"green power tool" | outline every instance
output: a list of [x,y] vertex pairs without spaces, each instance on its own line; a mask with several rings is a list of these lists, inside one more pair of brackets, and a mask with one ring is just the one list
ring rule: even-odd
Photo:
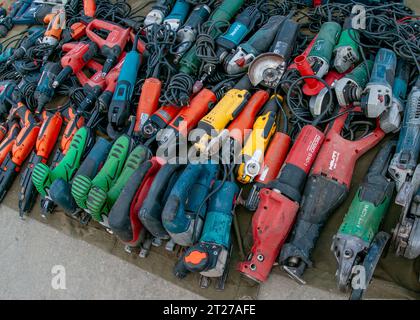
[[[79,207],[90,213],[87,202],[89,196],[91,191],[98,193],[99,189],[106,194],[116,182],[122,171],[125,162],[130,151],[133,146],[132,134],[134,129],[135,117],[132,116],[130,120],[131,125],[127,133],[119,137],[113,144],[106,160],[102,168],[96,176],[92,180],[90,177],[83,175],[77,175],[74,179],[72,185],[71,193],[78,206]],[[98,221],[102,221],[100,213],[91,216]],[[97,210],[95,204],[91,205]]]
[[379,260],[384,248],[390,237],[385,231],[378,232],[382,220],[388,210],[396,183],[386,177],[387,169],[396,146],[396,141],[392,140],[384,144],[374,159],[362,184],[357,191],[346,216],[337,233],[334,237],[331,249],[336,257],[338,263],[338,267],[336,275],[339,289],[346,292],[351,286],[351,292],[350,299],[361,299],[368,285],[372,278],[375,268]]
[[[110,188],[108,192],[99,186],[94,186],[90,191],[87,197],[86,204],[88,211],[93,218],[98,221],[104,221],[115,202],[118,198],[122,190],[135,170],[139,168],[142,163],[149,158],[149,150],[143,145],[139,145],[133,149],[133,150],[128,157],[120,174],[114,185]],[[108,171],[108,167],[104,168]],[[108,165],[108,161],[107,163],[104,165]]]
[[338,42],[334,49],[335,56],[334,63],[334,67],[339,73],[343,73],[347,71],[352,65],[357,63],[360,59],[359,52],[359,47],[356,41],[360,40],[359,39],[359,34],[357,30],[352,28],[352,19],[349,17],[345,19],[345,20],[341,34]]
[[[207,23],[224,23],[230,21],[236,14],[244,4],[245,0],[224,0],[222,4],[215,10],[209,19]],[[190,75],[194,75],[198,72],[201,62],[197,56],[196,51],[196,44],[190,48],[190,49],[183,57],[179,63],[180,67],[179,71],[186,74]],[[215,39],[224,32],[218,28],[213,28],[211,36]]]

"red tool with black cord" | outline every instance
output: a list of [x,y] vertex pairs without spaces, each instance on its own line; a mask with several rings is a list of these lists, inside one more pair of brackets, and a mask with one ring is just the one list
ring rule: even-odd
[[3,162],[12,149],[14,142],[16,139],[21,129],[18,123],[19,122],[14,119],[10,120],[12,121],[7,121],[7,125],[2,127],[6,129],[5,135],[0,145],[0,163],[4,163]]
[[[342,114],[326,127],[325,141],[313,166],[304,190],[301,206],[294,229],[288,242],[284,245],[279,258],[279,262],[287,273],[300,283],[304,283],[302,276],[307,266],[313,265],[310,258],[321,231],[329,217],[334,211],[347,197],[356,162],[365,153],[379,143],[385,134],[380,128],[379,123],[376,124],[376,128],[370,133],[355,141],[346,140],[341,134],[349,114],[348,110],[344,108],[340,110]],[[351,112],[357,113],[361,112],[359,108],[354,108]]]

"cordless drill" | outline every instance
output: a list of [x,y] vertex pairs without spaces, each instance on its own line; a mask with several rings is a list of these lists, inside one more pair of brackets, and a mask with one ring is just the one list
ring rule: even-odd
[[34,94],[34,96],[37,102],[37,107],[34,113],[40,114],[47,103],[50,102],[54,95],[55,91],[54,87],[52,85],[56,76],[60,73],[62,69],[59,63],[48,62],[48,63],[44,65],[41,76],[37,84]]
[[[339,289],[344,292],[348,290],[352,281],[354,266],[364,266],[366,274],[365,285],[368,285],[384,248],[389,238],[388,234],[384,232],[378,232],[381,222],[386,214],[390,205],[395,185],[395,183],[386,177],[389,163],[396,145],[396,141],[389,141],[379,151],[371,165],[351,204],[337,233],[333,238],[331,249],[337,260],[338,266],[336,276]],[[352,289],[351,299],[360,299],[365,289]]]
[[296,280],[303,283],[302,276],[307,266],[311,266],[310,256],[322,229],[329,217],[334,211],[345,199],[349,191],[354,169],[357,159],[378,143],[385,135],[378,125],[372,132],[362,138],[355,141],[348,141],[340,135],[349,113],[344,113],[329,124],[326,130],[325,141],[320,150],[309,175],[304,191],[301,205],[295,226],[288,242],[284,245],[279,258],[279,263],[288,274]]

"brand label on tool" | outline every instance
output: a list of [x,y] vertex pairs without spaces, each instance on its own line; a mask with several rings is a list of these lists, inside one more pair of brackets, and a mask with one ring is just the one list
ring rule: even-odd
[[307,150],[307,154],[304,165],[306,167],[311,165],[313,156],[316,151],[317,147],[319,144],[321,140],[321,136],[317,134],[314,138],[309,144]]
[[329,163],[329,170],[331,170],[331,171],[336,169],[337,164],[340,154],[339,152],[335,151],[333,151],[330,162]]

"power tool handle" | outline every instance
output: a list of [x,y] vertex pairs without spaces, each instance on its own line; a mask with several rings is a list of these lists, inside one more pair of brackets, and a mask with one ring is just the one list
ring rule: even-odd
[[262,52],[266,51],[271,44],[280,26],[284,21],[286,17],[279,15],[270,17],[267,23],[262,26],[246,43],[247,48],[249,46],[253,48],[256,52],[256,54],[262,53]]
[[36,154],[46,160],[48,159],[54,147],[59,135],[63,121],[61,116],[59,112],[49,115],[45,117],[37,137],[36,146]]

